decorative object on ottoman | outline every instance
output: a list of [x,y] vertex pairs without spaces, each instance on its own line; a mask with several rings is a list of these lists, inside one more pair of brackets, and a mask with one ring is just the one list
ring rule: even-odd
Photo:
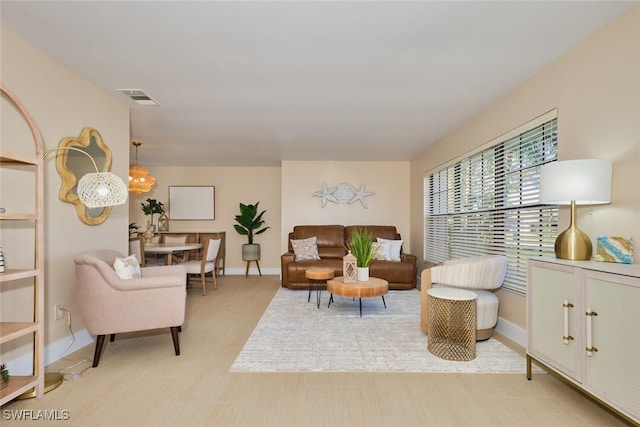
[[357,260],[358,274],[357,272],[358,281],[367,281],[369,278],[369,266],[375,255],[377,250],[373,245],[373,240],[371,232],[361,228],[356,228],[353,232],[350,240],[347,244],[348,248]]
[[343,279],[344,283],[357,283],[358,279],[357,278],[357,260],[355,256],[349,251],[343,258]]
[[633,264],[633,237],[620,237],[598,236],[597,239],[597,249],[595,257],[595,261],[606,262],[612,262],[628,264]]
[[4,273],[5,269],[4,263],[4,259],[2,249],[2,247],[0,247],[0,273]]
[[459,289],[445,287],[428,289],[429,305],[428,350],[433,354],[443,359],[459,361],[467,361],[475,359],[476,355],[476,295],[472,292]]
[[245,276],[248,276],[249,266],[251,261],[255,261],[260,275],[261,273],[259,264],[260,256],[260,244],[254,244],[254,236],[264,233],[269,227],[263,227],[264,223],[263,216],[266,211],[258,212],[259,201],[254,204],[246,205],[242,203],[239,204],[240,214],[235,216],[235,220],[238,224],[234,225],[235,230],[241,235],[247,235],[248,243],[242,245],[242,259],[247,262]]

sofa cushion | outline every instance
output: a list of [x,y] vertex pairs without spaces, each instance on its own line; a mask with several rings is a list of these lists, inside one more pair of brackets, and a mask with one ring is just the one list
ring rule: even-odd
[[385,239],[378,237],[377,241],[384,244],[384,255],[383,259],[390,261],[399,261],[401,260],[400,256],[403,240],[391,240]]
[[344,226],[340,225],[303,225],[299,226],[295,226],[293,230],[289,235],[289,251],[294,252],[290,241],[304,239],[312,237],[316,237],[316,242],[318,249],[318,253],[321,259],[330,258],[341,258],[347,254],[344,243]]
[[320,258],[318,251],[317,243],[317,239],[315,236],[304,239],[296,240],[291,240],[291,245],[293,249],[295,256],[295,261],[310,260],[319,260]]
[[135,255],[131,255],[124,258],[115,258],[113,266],[116,273],[120,279],[125,279],[141,278],[141,269],[137,259]]
[[388,260],[388,244],[385,242],[372,242],[372,244],[374,251],[374,260]]

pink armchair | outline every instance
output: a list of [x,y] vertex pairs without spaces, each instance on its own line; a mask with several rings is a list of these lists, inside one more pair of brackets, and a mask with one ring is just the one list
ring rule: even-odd
[[178,333],[184,321],[186,297],[186,269],[180,265],[147,267],[141,268],[142,278],[120,279],[113,268],[114,259],[126,257],[118,252],[110,250],[98,250],[75,257],[76,275],[75,296],[82,316],[89,332],[97,336],[93,367],[97,367],[106,335],[111,334],[110,341],[114,341],[115,334],[136,331],[170,327],[176,356],[180,354]]

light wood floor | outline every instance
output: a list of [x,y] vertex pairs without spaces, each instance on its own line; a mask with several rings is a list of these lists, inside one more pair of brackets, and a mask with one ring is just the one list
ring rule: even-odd
[[[9,421],[9,411],[32,410],[35,417],[39,410],[68,411],[69,419],[51,424],[69,426],[432,426],[612,426],[626,425],[600,406],[550,375],[538,374],[529,382],[523,374],[314,373],[228,373],[229,368],[279,286],[279,278],[275,276],[229,276],[218,279],[218,290],[210,289],[204,298],[198,288],[188,290],[187,317],[181,336],[181,357],[174,356],[169,330],[119,335],[113,343],[107,342],[99,366],[88,370],[78,379],[65,382],[40,400],[32,399],[12,402],[2,407],[2,426],[50,425],[46,422]],[[50,366],[47,370],[56,370],[93,355],[93,344]],[[301,295],[301,304],[306,302],[306,295]]]

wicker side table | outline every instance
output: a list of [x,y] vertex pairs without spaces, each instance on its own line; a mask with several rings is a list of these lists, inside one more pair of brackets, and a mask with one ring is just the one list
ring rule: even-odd
[[447,360],[462,361],[468,361],[476,358],[476,293],[454,288],[438,287],[427,290],[429,309],[428,340],[428,350],[436,356]]

